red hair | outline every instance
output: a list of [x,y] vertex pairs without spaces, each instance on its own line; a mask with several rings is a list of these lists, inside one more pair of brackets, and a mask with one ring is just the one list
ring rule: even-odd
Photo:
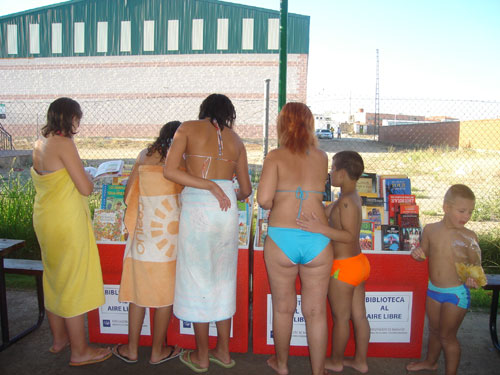
[[305,104],[297,102],[288,102],[282,109],[278,117],[277,126],[278,138],[280,145],[289,149],[293,153],[305,153],[309,146],[317,146],[317,141],[314,132],[314,117],[311,111]]

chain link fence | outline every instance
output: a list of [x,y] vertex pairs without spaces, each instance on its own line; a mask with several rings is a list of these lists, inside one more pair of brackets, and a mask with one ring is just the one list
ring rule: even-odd
[[[489,101],[417,99],[380,99],[380,113],[373,113],[374,99],[344,97],[322,98],[315,101],[332,110],[316,113],[316,128],[333,128],[335,136],[340,126],[342,137],[331,140],[320,140],[320,146],[331,156],[340,150],[351,149],[360,152],[365,161],[365,171],[380,174],[404,174],[410,177],[414,194],[420,207],[422,224],[438,220],[442,213],[443,194],[452,183],[465,183],[472,188],[477,197],[476,210],[471,223],[472,229],[482,232],[496,232],[500,227],[500,102]],[[197,95],[176,98],[162,97],[106,99],[73,98],[80,102],[84,114],[79,132],[75,138],[81,157],[87,165],[95,166],[104,160],[123,159],[131,167],[138,153],[156,137],[162,125],[168,121],[176,120],[183,121],[197,118],[199,106],[204,97]],[[30,150],[45,122],[46,114],[50,101],[1,101],[5,105],[6,119],[0,119],[1,126],[12,138],[12,145],[15,150]],[[263,94],[261,99],[245,99],[231,98],[237,113],[235,129],[245,141],[250,166],[258,172],[263,161],[263,127],[266,109]],[[277,100],[272,98],[269,105],[269,149],[276,147]]]

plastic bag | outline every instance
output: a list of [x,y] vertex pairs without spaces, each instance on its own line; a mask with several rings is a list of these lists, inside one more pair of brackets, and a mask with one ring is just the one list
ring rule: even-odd
[[481,251],[475,238],[461,233],[459,233],[456,238],[452,240],[452,247],[454,254],[457,273],[461,281],[465,283],[468,277],[473,278],[479,286],[483,286],[487,284],[486,276],[481,266]]

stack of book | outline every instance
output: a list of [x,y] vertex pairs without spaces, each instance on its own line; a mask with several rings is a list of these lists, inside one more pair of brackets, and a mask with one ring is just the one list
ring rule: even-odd
[[[415,195],[411,193],[411,182],[407,175],[377,175],[373,173],[364,173],[358,181],[357,188],[362,200],[362,217],[363,221],[360,236],[360,245],[363,250],[396,251],[411,251],[416,247],[420,246],[421,229],[419,221],[419,209],[415,199]],[[372,248],[368,247],[371,239]]]

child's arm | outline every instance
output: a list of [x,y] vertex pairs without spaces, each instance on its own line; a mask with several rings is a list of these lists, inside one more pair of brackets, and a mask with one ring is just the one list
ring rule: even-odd
[[422,235],[421,246],[413,250],[410,255],[414,259],[418,261],[424,261],[428,257],[430,245],[429,236],[429,230],[427,226],[425,226]]
[[297,221],[297,223],[301,229],[317,233],[320,233],[335,241],[345,243],[351,243],[359,240],[359,225],[360,215],[358,207],[349,198],[339,198],[342,200],[339,203],[341,227],[343,229],[335,229],[326,224],[322,224],[314,213],[309,217],[302,215]]

